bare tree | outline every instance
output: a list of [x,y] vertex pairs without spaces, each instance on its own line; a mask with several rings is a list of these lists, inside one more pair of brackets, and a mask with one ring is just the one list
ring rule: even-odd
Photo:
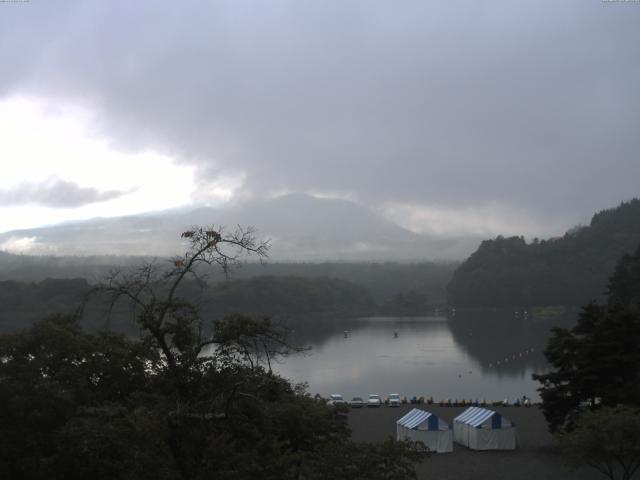
[[163,266],[157,261],[151,261],[131,270],[113,270],[94,291],[107,296],[111,311],[120,301],[128,304],[140,328],[150,336],[160,350],[167,367],[172,371],[189,367],[194,364],[205,347],[217,342],[211,333],[205,334],[204,323],[197,307],[179,296],[179,288],[187,278],[194,279],[200,287],[206,286],[206,272],[203,266],[217,266],[227,275],[232,267],[247,257],[253,256],[263,261],[267,258],[270,245],[268,240],[258,240],[253,228],[237,227],[233,232],[226,232],[223,228],[194,226],[182,233],[181,237],[187,244],[184,255],[175,257]]
[[301,352],[308,351],[310,347],[294,347],[288,341],[289,330],[284,326],[274,322],[268,317],[250,317],[239,313],[214,322],[215,328],[214,340],[219,349],[221,355],[249,365],[250,369],[254,371],[264,363],[269,374],[272,374],[272,364],[275,359],[288,356],[292,352]]

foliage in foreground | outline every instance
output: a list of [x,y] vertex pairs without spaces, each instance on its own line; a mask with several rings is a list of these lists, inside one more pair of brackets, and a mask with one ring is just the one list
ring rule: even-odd
[[586,411],[580,415],[573,430],[559,435],[563,450],[568,459],[576,466],[586,464],[596,469],[612,480],[631,480],[640,467],[640,410],[626,407],[605,407],[595,411]]
[[257,242],[250,231],[240,230],[227,235],[212,228],[195,228],[182,234],[189,243],[188,251],[163,270],[151,262],[131,272],[113,272],[99,288],[100,294],[110,297],[113,305],[122,300],[130,307],[140,331],[140,338],[133,340],[112,332],[87,333],[80,328],[76,317],[53,316],[20,333],[0,335],[0,478],[23,479],[129,479],[143,480],[256,479],[395,479],[416,478],[412,464],[427,455],[417,444],[391,441],[383,445],[354,444],[350,439],[344,411],[315,400],[271,371],[271,360],[296,349],[287,344],[286,331],[267,319],[236,314],[207,326],[198,309],[180,297],[180,286],[186,277],[199,279],[194,266],[203,263],[220,265],[225,271],[245,252],[265,256],[268,245]]
[[[254,345],[273,333],[268,321],[237,316],[219,324],[221,352],[172,371],[149,339],[134,341],[109,332],[83,333],[73,318],[56,316],[37,323],[29,331],[0,337],[0,425],[0,477],[16,479],[143,479],[256,478],[335,478],[373,478],[390,479],[413,478],[413,462],[425,457],[415,445],[392,442],[383,446],[351,443],[344,413],[312,398],[261,366]],[[241,359],[251,354],[253,365]]]

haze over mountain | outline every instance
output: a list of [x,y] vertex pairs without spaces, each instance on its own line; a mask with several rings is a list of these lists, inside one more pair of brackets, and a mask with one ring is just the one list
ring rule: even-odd
[[94,0],[1,2],[3,78],[0,87],[0,155],[4,166],[0,181],[0,232],[61,222],[130,215],[191,205],[217,205],[244,198],[268,198],[285,191],[356,200],[412,231],[438,235],[495,235],[556,236],[575,223],[586,222],[594,210],[636,196],[640,176],[638,118],[640,107],[640,9],[635,1],[540,0],[525,2],[492,2],[469,0],[450,2],[376,2],[357,0],[344,2],[254,1],[231,0],[180,2],[109,2]]
[[271,259],[277,260],[319,261],[330,260],[380,261],[393,260],[405,261],[426,259],[445,260],[466,258],[482,239],[474,237],[447,238],[418,234],[401,227],[366,208],[348,200],[319,198],[301,194],[290,194],[263,201],[254,200],[219,208],[203,207],[191,210],[183,208],[115,218],[101,218],[30,229],[9,231],[0,235],[0,249],[33,254],[81,255],[115,254],[122,255],[173,255],[181,252],[180,233],[191,225],[221,225],[231,229],[236,225],[255,227],[260,238],[270,238],[272,242]]

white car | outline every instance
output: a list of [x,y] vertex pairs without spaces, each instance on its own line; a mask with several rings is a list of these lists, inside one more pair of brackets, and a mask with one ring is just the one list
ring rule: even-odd
[[382,400],[380,396],[376,394],[370,394],[368,398],[367,405],[369,407],[380,407],[382,404]]
[[341,394],[330,394],[329,398],[327,402],[328,405],[333,405],[344,404],[346,403]]
[[402,403],[400,395],[396,393],[390,393],[388,397],[388,405],[391,407],[399,407]]

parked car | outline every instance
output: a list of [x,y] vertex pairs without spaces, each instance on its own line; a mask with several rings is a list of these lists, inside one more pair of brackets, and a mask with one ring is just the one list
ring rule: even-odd
[[353,408],[362,408],[365,404],[365,403],[362,397],[353,397],[351,401],[350,402],[350,406]]
[[376,394],[370,394],[368,398],[367,405],[369,407],[380,407],[382,404],[382,400],[380,396]]
[[345,400],[343,399],[342,395],[338,394],[330,394],[329,398],[327,402],[328,405],[331,405],[346,404]]
[[401,398],[399,394],[395,393],[390,393],[388,399],[388,405],[391,407],[399,407],[401,404]]

